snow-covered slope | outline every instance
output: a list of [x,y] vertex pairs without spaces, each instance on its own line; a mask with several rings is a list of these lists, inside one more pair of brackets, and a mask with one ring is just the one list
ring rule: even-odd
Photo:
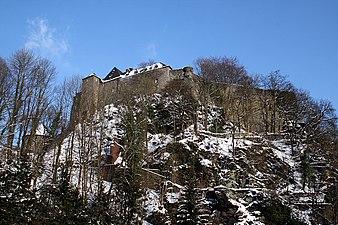
[[[282,137],[272,139],[262,134],[243,132],[236,132],[240,129],[230,129],[226,127],[217,133],[206,130],[201,120],[202,111],[200,109],[195,124],[190,120],[182,125],[179,132],[172,131],[177,125],[174,120],[169,122],[175,124],[165,132],[143,127],[146,131],[146,140],[143,145],[146,149],[143,154],[140,173],[141,179],[143,215],[137,215],[143,219],[145,224],[177,224],[183,221],[192,221],[197,224],[265,224],[268,220],[267,213],[276,201],[291,209],[291,218],[299,220],[307,224],[311,224],[312,209],[311,205],[315,198],[316,204],[325,204],[324,191],[325,185],[319,190],[302,183],[299,157],[291,154],[291,149],[287,140]],[[88,122],[77,125],[76,129],[64,140],[60,150],[59,159],[56,159],[58,149],[45,155],[46,169],[40,183],[51,181],[54,163],[69,165],[72,183],[83,193],[87,195],[89,200],[96,195],[99,188],[98,183],[102,181],[105,191],[111,193],[118,190],[118,184],[114,183],[114,170],[129,170],[132,166],[131,162],[123,143],[126,133],[124,117],[127,111],[126,106],[107,105]],[[159,123],[165,120],[159,116],[159,109],[160,105],[167,107],[175,100],[156,95],[146,100],[151,107],[153,113],[146,112],[147,124]],[[111,165],[107,160],[110,154],[110,146],[119,145],[119,159]],[[135,103],[134,114],[135,118],[144,112]],[[102,169],[108,166],[113,170],[102,176]],[[217,113],[217,107],[211,106],[209,111],[211,115]],[[300,150],[305,146],[299,146]]]

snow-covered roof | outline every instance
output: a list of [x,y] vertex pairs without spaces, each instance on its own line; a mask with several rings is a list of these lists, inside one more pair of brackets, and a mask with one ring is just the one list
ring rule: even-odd
[[168,68],[172,69],[171,67],[163,63],[159,62],[142,68],[132,69],[134,68],[127,68],[125,72],[121,72],[118,68],[114,67],[110,72],[104,79],[100,79],[95,73],[93,73],[82,79],[84,80],[88,78],[93,76],[98,78],[99,79],[104,82],[122,78],[139,74],[150,71],[168,67]]
[[161,63],[154,63],[156,64],[152,64],[152,65],[141,68],[130,70],[132,71],[127,71],[126,75],[134,75],[136,74],[145,72],[158,69],[162,68],[167,67],[165,64]]
[[[112,80],[132,76],[146,72],[155,70],[167,67],[171,68],[171,67],[166,65],[163,63],[159,62],[142,68],[133,69],[133,68],[126,69],[126,72],[120,75],[121,76],[116,76],[109,80]],[[109,81],[107,80],[109,79],[105,79],[105,81]]]

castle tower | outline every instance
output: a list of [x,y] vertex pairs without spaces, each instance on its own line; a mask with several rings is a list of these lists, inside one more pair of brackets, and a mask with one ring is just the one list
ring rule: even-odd
[[80,116],[83,120],[84,119],[88,118],[89,115],[93,115],[96,111],[98,108],[99,92],[102,81],[99,77],[97,77],[95,73],[93,73],[87,77],[83,79],[82,87],[81,100],[81,107]]

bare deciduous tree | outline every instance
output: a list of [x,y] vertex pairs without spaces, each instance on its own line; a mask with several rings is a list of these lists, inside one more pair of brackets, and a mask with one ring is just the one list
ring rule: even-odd
[[10,91],[9,93],[10,88],[9,79],[9,69],[7,65],[7,63],[4,59],[0,57],[0,144],[3,145],[4,143],[4,136],[5,128],[7,124],[8,120],[5,118],[7,117],[6,112],[6,108],[8,108]]
[[156,63],[157,62],[153,59],[149,59],[146,61],[142,62],[138,64],[138,67],[143,68],[149,66],[150,66]]
[[248,76],[244,66],[240,65],[237,59],[233,57],[211,57],[207,58],[200,58],[195,61],[195,67],[198,75],[202,77],[201,81],[200,90],[201,101],[204,109],[204,126],[207,127],[206,118],[208,106],[211,100],[216,101],[216,100],[220,101],[223,106],[225,110],[225,120],[230,120],[234,113],[234,92],[235,90],[234,85],[243,85],[248,83],[248,81],[252,79]]
[[242,84],[243,81],[249,78],[245,69],[244,66],[240,65],[239,61],[234,57],[229,57],[223,56],[225,57],[218,57],[200,58],[196,60],[195,65],[198,74],[207,79],[218,83],[235,84]]
[[268,130],[265,131],[274,133],[281,130],[282,120],[282,115],[285,111],[284,109],[287,105],[288,97],[289,97],[288,93],[292,92],[294,89],[293,85],[288,81],[284,75],[282,75],[278,70],[272,72],[265,77],[262,78],[261,83],[261,87],[264,89],[263,94],[261,97],[264,107],[262,107],[263,113],[266,117],[265,118],[265,125],[266,129],[271,128]]
[[[29,131],[33,136],[37,128],[40,123],[49,103],[51,97],[49,92],[51,83],[56,73],[55,67],[54,67],[49,60],[37,58],[30,50],[23,49],[14,53],[10,58],[8,63],[9,67],[9,79],[11,96],[9,96],[7,111],[9,119],[7,129],[7,143],[9,148],[13,148],[14,143],[15,145],[20,148],[24,147],[22,141],[23,136],[27,135]],[[25,144],[29,146],[30,139]]]

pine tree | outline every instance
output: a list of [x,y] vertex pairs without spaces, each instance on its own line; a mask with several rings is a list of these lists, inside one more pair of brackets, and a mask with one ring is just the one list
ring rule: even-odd
[[115,190],[114,202],[116,209],[119,213],[115,221],[115,224],[141,224],[141,218],[143,214],[143,208],[141,201],[143,193],[142,182],[142,173],[143,175],[142,164],[144,159],[146,138],[147,124],[146,116],[143,109],[145,109],[143,100],[142,99],[132,107],[132,101],[128,105],[124,116],[122,122],[125,133],[123,140],[123,150],[122,154],[127,166],[126,168],[116,168],[113,181],[114,183]]
[[43,203],[48,211],[46,214],[44,219],[46,223],[51,224],[87,224],[88,222],[87,210],[86,204],[83,200],[78,190],[69,183],[69,178],[67,168],[63,166],[61,173],[56,186],[46,186],[45,190],[42,194],[42,198],[44,199]]
[[9,161],[2,163],[1,162],[0,171],[0,224],[26,224],[34,220],[35,210],[35,206],[36,200],[35,193],[30,186],[32,173],[31,172],[31,167],[27,159],[27,156],[23,155],[19,161]]
[[197,159],[197,154],[189,152],[187,167],[184,171],[183,176],[185,181],[185,185],[183,190],[181,190],[181,197],[179,206],[177,210],[177,224],[184,225],[192,225],[197,224],[198,220],[198,203],[197,205],[198,200],[196,184],[196,171],[195,167]]
[[112,220],[113,221],[115,215],[119,213],[114,212],[112,206],[112,197],[110,193],[106,193],[102,191],[96,195],[90,204],[88,212],[90,212],[89,216],[90,220],[90,222],[94,224],[96,223],[105,224],[110,224]]

